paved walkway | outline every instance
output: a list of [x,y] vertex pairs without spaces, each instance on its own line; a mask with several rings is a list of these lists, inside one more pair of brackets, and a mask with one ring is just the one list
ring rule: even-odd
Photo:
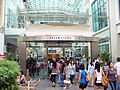
[[[52,87],[52,83],[48,80],[41,80],[37,90],[64,90],[63,87],[59,87],[59,84],[56,85],[56,87]],[[74,85],[74,86],[68,89],[64,89],[67,90],[79,90],[78,86],[76,85]],[[89,87],[89,88],[86,89],[88,90],[94,90],[94,89]]]

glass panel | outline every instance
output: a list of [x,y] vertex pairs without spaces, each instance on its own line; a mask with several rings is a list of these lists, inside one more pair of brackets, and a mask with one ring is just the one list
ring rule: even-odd
[[[107,3],[104,3],[104,0],[97,0],[93,3],[93,5],[92,5],[92,16],[93,16],[93,20],[95,20],[95,21],[92,22],[96,23],[96,26],[94,26],[94,24],[93,24],[93,29],[96,29],[92,31],[95,31],[95,32],[104,28],[104,27],[108,26],[108,22],[107,22]],[[96,20],[94,18],[96,18]],[[96,28],[95,28],[96,27]]]
[[[61,22],[63,23],[78,24],[82,22],[83,20],[85,24],[88,21],[89,17],[89,0],[27,0],[27,4],[28,8],[27,7],[28,13],[28,17],[30,17],[32,21],[33,20],[37,20],[33,23],[31,24],[37,23],[35,24],[40,23],[61,23]],[[40,19],[36,19],[37,16]]]

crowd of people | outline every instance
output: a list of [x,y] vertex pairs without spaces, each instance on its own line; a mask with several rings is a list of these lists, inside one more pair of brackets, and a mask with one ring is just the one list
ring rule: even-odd
[[[87,86],[88,87],[92,87],[95,89],[93,90],[98,90],[100,88],[102,90],[108,90],[108,86],[112,87],[111,88],[111,90],[120,90],[120,57],[117,58],[117,61],[114,65],[113,62],[104,62],[104,66],[102,63],[101,65],[101,57],[99,56],[95,59],[91,60],[91,61],[88,66],[89,67],[85,67],[84,64],[79,61],[79,59],[75,60],[72,58],[59,58],[55,59],[49,58],[48,59],[46,64],[43,60],[43,62],[40,62],[35,60],[31,57],[30,56],[26,62],[26,67],[29,73],[29,76],[37,76],[42,75],[44,78],[45,76],[46,69],[49,77],[50,77],[50,81],[51,81],[53,85],[51,86],[56,87],[57,81],[56,83],[56,78],[58,82],[60,87],[63,87],[64,89],[73,87],[75,84],[78,85],[79,85],[79,90],[85,90]],[[108,83],[110,84],[104,85],[103,84],[103,77],[105,77],[108,79]],[[88,76],[90,80],[87,80],[87,78]]]
[[[101,89],[102,90],[107,90],[109,85],[111,88],[111,90],[120,90],[120,57],[117,58],[117,61],[114,65],[113,62],[104,62],[104,65],[102,65],[100,60],[101,60],[100,56],[98,56],[98,58],[91,61],[88,67],[88,71],[85,67],[84,64],[79,62],[79,60],[75,60],[75,62],[72,58],[68,59],[63,59],[65,58],[59,59],[48,59],[48,73],[51,78],[50,79],[53,84],[53,87],[57,86],[56,85],[56,78],[58,75],[58,81],[60,85],[60,87],[63,87],[64,89],[72,87],[76,84],[77,85],[79,85],[79,90],[85,90],[87,86],[89,87],[93,87],[94,89],[95,90]],[[103,85],[103,77],[106,77],[108,79],[108,83],[107,85]],[[90,79],[89,81],[85,78],[87,78],[88,75]],[[76,82],[73,82],[74,81]]]
[[37,59],[30,56],[29,56],[27,60],[26,61],[26,73],[31,77],[40,76],[41,74],[42,78],[45,78],[45,71],[47,66],[45,65],[47,65],[43,60],[41,61],[37,60]]

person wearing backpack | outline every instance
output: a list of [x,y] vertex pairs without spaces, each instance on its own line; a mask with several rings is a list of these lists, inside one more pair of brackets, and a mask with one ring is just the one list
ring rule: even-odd
[[78,80],[79,84],[79,90],[86,90],[86,89],[88,82],[86,79],[86,75],[88,74],[86,70],[85,69],[84,64],[81,64],[80,71],[79,72],[79,76]]

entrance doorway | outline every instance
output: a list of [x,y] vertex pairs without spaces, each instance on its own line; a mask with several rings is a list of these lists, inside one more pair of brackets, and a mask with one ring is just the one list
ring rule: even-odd
[[42,60],[44,58],[49,58],[47,57],[54,58],[69,57],[67,58],[71,57],[74,58],[75,61],[76,59],[79,60],[79,61],[84,63],[84,62],[86,63],[87,58],[90,57],[91,57],[91,47],[90,42],[64,42],[66,43],[62,42],[60,42],[58,43],[60,44],[56,44],[59,42],[49,42],[50,43],[46,42],[27,42],[26,53],[27,56],[31,55],[32,57],[37,59],[38,60]]
[[60,58],[60,55],[58,54],[48,54],[48,58]]
[[50,58],[58,58],[63,57],[63,51],[61,47],[49,47],[46,49],[48,49],[47,53],[47,57]]
[[18,45],[18,50],[21,69],[25,72],[26,64],[25,66],[26,60],[28,55],[32,54],[33,56],[34,57],[38,59],[38,60],[46,58],[48,58],[48,48],[61,48],[62,52],[61,56],[60,54],[55,56],[56,55],[49,55],[52,57],[59,57],[57,56],[62,57],[62,56],[65,57],[73,57],[74,59],[78,58],[76,59],[81,59],[81,61],[86,61],[89,56],[92,59],[96,57],[98,52],[99,39],[94,37],[90,37],[76,36],[52,36],[47,35],[45,36],[34,36],[24,37],[20,37],[17,39]]

